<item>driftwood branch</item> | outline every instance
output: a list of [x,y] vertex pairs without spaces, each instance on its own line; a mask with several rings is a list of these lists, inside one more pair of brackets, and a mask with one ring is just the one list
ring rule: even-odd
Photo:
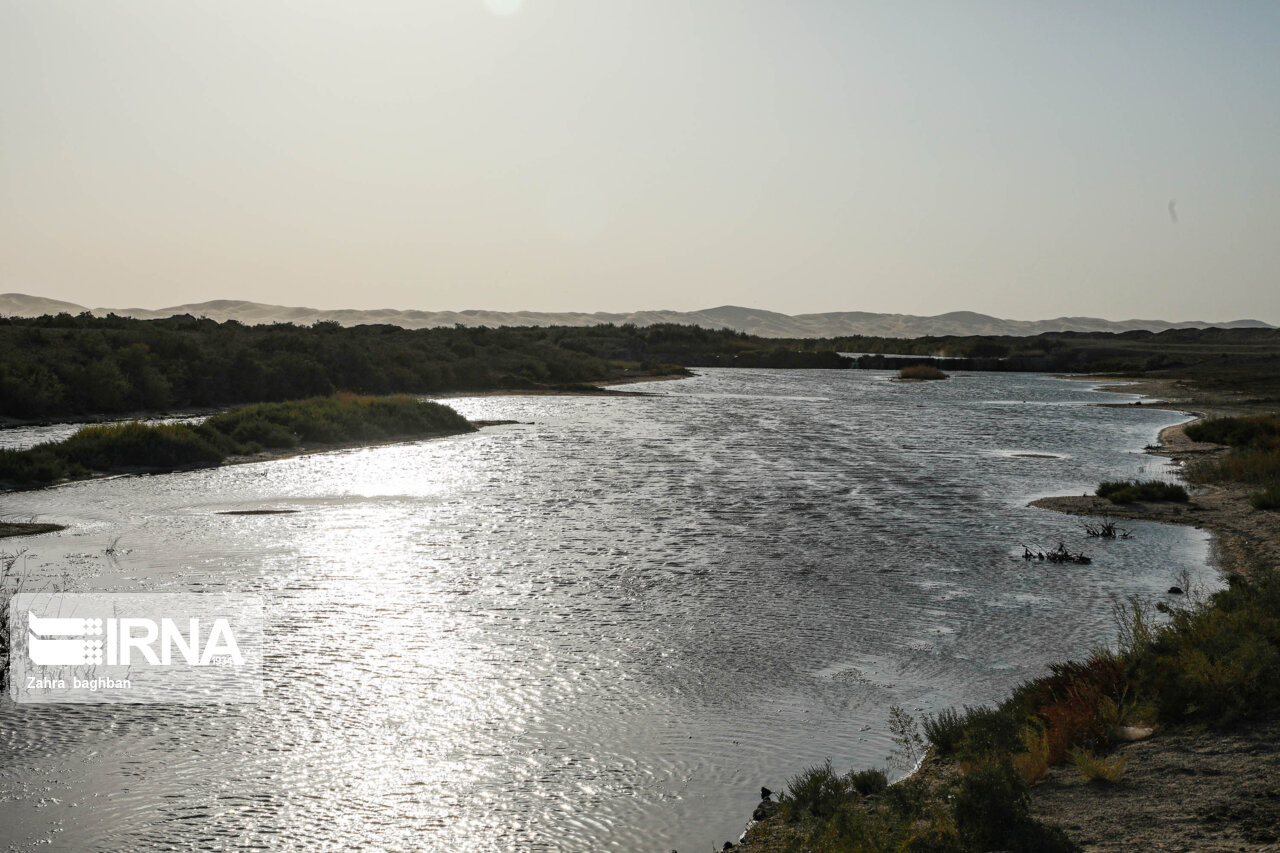
[[1104,518],[1100,524],[1085,523],[1084,528],[1087,534],[1091,536],[1106,539],[1129,539],[1133,531],[1117,527],[1114,521]]
[[1069,563],[1080,564],[1090,564],[1092,559],[1081,552],[1071,552],[1061,540],[1056,548],[1045,551],[1038,548],[1034,549],[1024,545],[1023,559],[1027,561],[1036,560],[1059,564]]

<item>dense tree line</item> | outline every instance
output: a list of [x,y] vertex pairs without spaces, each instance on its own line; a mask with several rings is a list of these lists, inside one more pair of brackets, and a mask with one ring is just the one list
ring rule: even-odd
[[161,320],[61,315],[32,318],[0,318],[0,417],[29,418],[106,414],[295,399],[345,390],[363,394],[420,393],[497,389],[532,389],[678,372],[680,361],[696,366],[847,367],[830,347],[757,338],[729,330],[709,330],[694,326],[502,327],[460,327],[411,330],[389,325],[341,326],[330,321],[307,327],[281,323],[256,326],[179,316]]
[[[608,359],[631,359],[674,363],[689,367],[754,367],[817,368],[858,366],[855,362],[838,358],[837,353],[915,355],[956,359],[956,369],[1039,372],[1219,373],[1229,365],[1243,376],[1275,373],[1275,360],[1280,354],[1280,329],[1264,328],[1220,329],[1182,329],[1159,332],[1089,333],[1065,332],[1023,337],[1001,336],[949,336],[906,339],[865,336],[813,339],[764,339],[729,330],[712,330],[686,325],[659,325],[639,328],[627,325],[553,329],[561,345]],[[874,358],[866,366],[880,367]]]
[[[1027,337],[929,337],[910,340],[868,337],[784,340],[686,325],[405,329],[389,325],[341,326],[332,322],[306,327],[284,324],[254,326],[182,316],[159,320],[62,315],[33,318],[0,318],[0,417],[33,418],[116,413],[294,399],[346,390],[366,394],[412,393],[548,387],[678,371],[678,367],[838,368],[856,365],[838,353],[888,353],[956,357],[955,369],[1073,372],[1122,371],[1209,378],[1228,375],[1269,395],[1280,390],[1280,329],[1219,329],[1113,333],[1058,333]],[[881,367],[873,358],[861,366]]]
[[559,345],[546,330],[466,328],[407,330],[393,326],[342,327],[332,322],[304,328],[287,324],[253,326],[185,317],[146,321],[116,317],[64,316],[0,319],[0,415],[23,418],[219,406],[245,402],[274,401],[329,394],[340,389],[369,394],[422,393],[499,388],[526,388],[611,379],[642,368],[638,365],[617,365],[588,353]]

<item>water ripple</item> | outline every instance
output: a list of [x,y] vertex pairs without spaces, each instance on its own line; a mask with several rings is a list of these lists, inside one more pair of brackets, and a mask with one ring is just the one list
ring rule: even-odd
[[[762,783],[779,790],[789,774],[830,756],[840,768],[884,764],[890,704],[931,711],[951,703],[989,701],[1050,662],[1109,640],[1113,596],[1161,593],[1179,567],[1204,570],[1205,535],[1193,530],[1137,523],[1133,540],[1087,542],[1076,520],[1024,507],[1037,494],[1083,492],[1104,476],[1160,472],[1141,449],[1176,413],[1083,406],[1099,397],[1080,384],[1027,375],[983,375],[957,382],[897,385],[870,371],[710,371],[694,379],[644,387],[658,397],[504,397],[451,400],[468,417],[522,421],[470,435],[158,477],[126,477],[21,496],[23,512],[70,525],[67,532],[28,540],[27,582],[45,589],[260,592],[267,600],[266,698],[256,707],[0,706],[0,837],[15,849],[581,851],[702,849],[737,835]],[[1021,544],[1058,542],[1094,553],[1092,566],[1048,567],[1015,559]],[[217,512],[267,507],[298,510],[293,514],[225,516]]]

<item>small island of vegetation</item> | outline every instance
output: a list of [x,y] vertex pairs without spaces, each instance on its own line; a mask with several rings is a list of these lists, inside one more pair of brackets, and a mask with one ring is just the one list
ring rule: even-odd
[[1189,499],[1187,491],[1182,485],[1158,480],[1133,480],[1102,481],[1096,491],[1097,495],[1117,504],[1151,501],[1169,501],[1186,503]]
[[39,486],[59,481],[115,473],[149,473],[217,466],[233,456],[251,455],[266,450],[284,450],[431,437],[474,431],[475,427],[450,407],[408,396],[370,397],[347,393],[287,402],[255,404],[211,417],[199,424],[145,424],[138,421],[85,427],[63,441],[46,443],[24,450],[0,450],[0,481],[15,487]]
[[932,365],[921,364],[916,364],[901,368],[897,379],[908,381],[945,380],[951,377],[947,374]]

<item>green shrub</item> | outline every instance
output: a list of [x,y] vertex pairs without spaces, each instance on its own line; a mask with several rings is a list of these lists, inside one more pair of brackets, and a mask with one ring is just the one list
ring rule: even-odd
[[847,787],[861,795],[868,796],[879,794],[889,787],[887,775],[883,770],[875,769],[867,769],[860,771],[852,771],[846,778]]
[[217,464],[224,456],[190,426],[178,424],[149,425],[133,421],[126,423],[84,427],[57,446],[59,455],[90,470],[105,471],[135,468],[163,470]]
[[1270,486],[1280,485],[1280,448],[1245,447],[1233,450],[1225,456],[1199,461],[1187,467],[1186,476],[1194,482],[1234,482]]
[[955,825],[960,836],[973,847],[980,850],[1000,849],[1007,846],[1009,833],[1028,818],[1030,803],[1026,785],[1010,769],[997,764],[984,764],[961,777],[952,800]]
[[806,769],[787,782],[787,790],[779,799],[782,814],[785,819],[793,822],[808,816],[827,818],[833,816],[846,794],[845,785],[832,769],[831,762],[827,761],[823,764]]
[[1195,440],[1230,445],[1233,449],[1228,455],[1203,460],[1187,467],[1187,477],[1196,482],[1237,482],[1264,486],[1263,491],[1251,495],[1251,500],[1258,509],[1273,509],[1280,505],[1280,415],[1261,415],[1249,417],[1232,417],[1211,419],[1186,426],[1186,434]]
[[908,853],[966,853],[966,849],[960,837],[953,827],[942,825],[933,825],[911,836],[905,844],[903,849]]
[[964,732],[964,716],[954,708],[946,708],[935,716],[925,715],[923,722],[924,733],[930,744],[942,754],[953,753],[959,744]]
[[1159,634],[1161,628],[1156,621],[1149,601],[1136,594],[1112,602],[1112,610],[1117,632],[1117,647],[1121,658],[1111,657],[1111,663],[1123,665],[1123,657],[1131,658],[1139,655],[1149,648]]
[[[895,849],[893,827],[879,815],[860,808],[854,802],[844,802],[829,819],[820,822],[807,833],[800,849],[818,851],[849,851],[854,850],[878,853],[887,853]],[[786,849],[798,849],[794,845]]]
[[925,716],[923,727],[929,743],[942,755],[954,754],[967,762],[983,762],[993,755],[1005,755],[1021,752],[1025,746],[1023,732],[1026,726],[1028,711],[1015,704],[993,709],[983,706],[965,706],[962,711],[946,709],[933,716]]
[[1189,498],[1185,488],[1179,484],[1155,480],[1120,480],[1102,482],[1096,491],[1097,495],[1118,504],[1142,501],[1165,501],[1186,502]]
[[1134,656],[1130,665],[1140,694],[1153,699],[1163,722],[1200,721],[1214,723],[1232,721],[1254,710],[1280,705],[1280,580],[1273,569],[1259,569],[1251,581],[1238,580],[1212,596],[1204,607],[1174,610],[1168,623],[1158,630],[1147,646]]
[[918,775],[905,778],[890,786],[884,791],[883,800],[892,813],[905,821],[914,821],[922,815],[928,804],[930,793],[928,785]]
[[1238,447],[1250,445],[1262,440],[1280,438],[1280,415],[1260,415],[1247,417],[1231,417],[1211,418],[1188,424],[1184,429],[1185,434],[1194,441],[1208,442]]
[[0,479],[22,484],[47,483],[70,477],[84,476],[94,471],[106,472],[128,470],[168,470],[217,464],[225,455],[190,427],[183,425],[148,425],[135,421],[117,424],[84,427],[63,441],[46,443],[24,450],[0,450]]
[[83,473],[83,469],[74,465],[51,449],[51,445],[45,444],[25,450],[0,449],[0,480],[8,481],[20,484],[39,483],[49,483],[61,479]]
[[894,705],[890,707],[889,728],[895,748],[887,758],[891,766],[905,772],[913,772],[926,752],[926,742],[913,715],[900,706]]
[[1079,848],[1059,829],[1036,821],[1030,814],[1030,802],[1026,784],[1011,766],[988,762],[961,777],[952,798],[952,810],[955,827],[961,839],[973,850],[1013,850],[1052,853],[1074,851]]
[[955,749],[956,754],[963,759],[973,762],[982,761],[993,755],[1008,755],[1021,751],[1023,746],[1022,735],[1024,720],[1018,715],[1006,709],[994,709],[980,706],[966,709],[963,725],[963,733]]
[[[785,849],[821,851],[833,853],[899,853],[904,849],[931,849],[906,847],[913,837],[921,833],[915,822],[902,820],[889,810],[863,807],[857,799],[848,799],[839,806],[832,817],[808,827],[808,831]],[[961,853],[961,849],[954,846],[950,848],[936,847],[932,849],[938,853]]]
[[472,430],[470,424],[454,410],[439,403],[422,401],[410,396],[372,397],[341,394],[330,397],[320,397],[280,403],[260,403],[209,418],[204,426],[238,441],[253,442],[266,447],[291,447],[300,442],[329,444],[391,439]]
[[223,427],[215,426],[210,427],[209,432],[220,432],[238,445],[248,449],[253,447],[264,448],[289,448],[298,445],[298,437],[286,427],[260,417],[245,417]]
[[1050,754],[1050,746],[1048,734],[1031,725],[1024,727],[1022,735],[1025,751],[1012,756],[1012,765],[1027,783],[1034,783],[1044,778],[1048,771]]

